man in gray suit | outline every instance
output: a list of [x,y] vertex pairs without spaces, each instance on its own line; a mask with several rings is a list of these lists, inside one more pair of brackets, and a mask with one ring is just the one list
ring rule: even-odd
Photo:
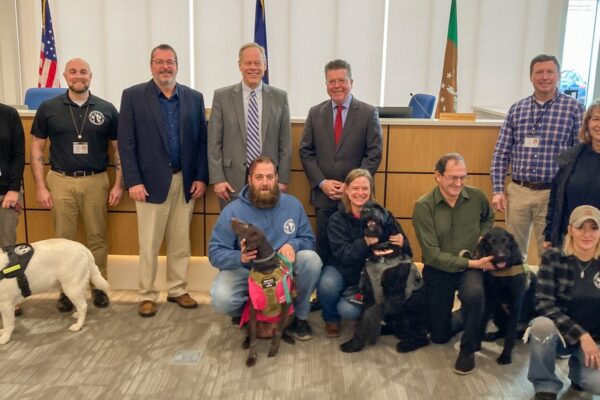
[[210,183],[214,185],[214,190],[220,201],[221,208],[237,197],[239,192],[246,182],[247,168],[254,159],[261,155],[269,157],[275,162],[279,178],[279,190],[286,191],[289,180],[291,157],[291,130],[289,109],[286,92],[263,83],[262,79],[267,68],[264,48],[255,43],[247,43],[240,48],[238,64],[242,77],[241,83],[215,90],[210,118],[208,137],[208,158]]
[[330,99],[312,107],[306,120],[300,148],[300,158],[312,189],[310,200],[316,211],[317,235],[316,249],[324,264],[327,264],[330,252],[327,236],[327,220],[336,211],[343,192],[343,182],[346,176],[352,169],[363,168],[374,174],[379,166],[382,156],[382,136],[377,109],[354,98],[351,93],[353,83],[350,63],[337,59],[325,64],[326,89]]

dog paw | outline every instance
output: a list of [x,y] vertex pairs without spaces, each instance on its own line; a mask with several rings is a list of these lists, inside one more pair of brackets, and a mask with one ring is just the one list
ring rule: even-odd
[[247,359],[246,361],[246,365],[247,367],[251,367],[255,365],[257,360],[257,354],[250,354]]
[[282,339],[287,343],[293,345],[296,343],[294,338],[290,335],[285,332],[282,335]]
[[397,343],[396,348],[397,352],[402,353],[410,352],[422,347],[426,346],[430,344],[429,339],[425,338],[419,338],[421,339],[407,340],[402,340]]
[[346,342],[340,345],[340,351],[348,353],[357,352],[363,349],[365,345],[365,343],[353,339],[351,340]]
[[11,336],[12,335],[3,333],[4,334],[0,335],[0,345],[3,345],[7,343],[10,339]]
[[76,323],[74,324],[72,324],[69,328],[69,330],[73,332],[80,331],[82,327],[80,324]]
[[512,362],[512,358],[510,354],[501,354],[496,360],[498,364],[503,365],[511,364]]

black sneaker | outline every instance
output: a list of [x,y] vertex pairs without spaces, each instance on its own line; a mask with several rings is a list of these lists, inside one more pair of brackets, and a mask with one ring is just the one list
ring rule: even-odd
[[308,323],[308,321],[295,318],[291,325],[290,325],[288,329],[292,334],[292,336],[301,341],[307,341],[313,338],[312,334],[312,330]]
[[574,390],[575,391],[579,392],[583,392],[584,390],[584,388],[572,381],[571,382],[570,388]]
[[557,395],[556,393],[544,392],[537,392],[535,395],[535,400],[555,400],[557,399]]
[[469,374],[474,371],[475,365],[475,358],[474,353],[467,354],[460,352],[457,359],[454,367],[454,371],[458,374],[464,375]]
[[73,311],[74,307],[73,303],[70,300],[63,292],[60,292],[60,296],[58,300],[56,305],[58,310],[61,312],[69,312]]
[[92,289],[93,304],[97,307],[100,308],[105,308],[109,306],[110,302],[109,298],[105,292],[99,289]]

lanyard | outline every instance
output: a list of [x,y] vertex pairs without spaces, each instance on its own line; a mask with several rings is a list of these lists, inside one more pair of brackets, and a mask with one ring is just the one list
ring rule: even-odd
[[535,104],[535,100],[534,96],[532,96],[531,105],[531,120],[533,123],[532,132],[529,134],[534,135],[536,134],[536,127],[549,109],[558,98],[558,96],[556,96],[549,102],[545,103],[542,105],[540,105],[541,110],[537,118],[536,117],[534,121]]
[[77,135],[78,140],[82,140],[82,135],[85,123],[86,122],[89,109],[89,104],[88,102],[83,120],[81,125],[81,129],[78,128],[74,115],[73,110],[73,108],[71,104],[69,106],[72,119]]

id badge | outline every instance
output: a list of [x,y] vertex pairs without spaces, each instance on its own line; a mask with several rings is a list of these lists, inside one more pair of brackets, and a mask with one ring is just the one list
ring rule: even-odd
[[73,142],[73,154],[88,154],[88,143],[86,142]]
[[528,137],[525,139],[524,146],[524,147],[531,148],[538,148],[540,144],[540,139],[536,137]]

